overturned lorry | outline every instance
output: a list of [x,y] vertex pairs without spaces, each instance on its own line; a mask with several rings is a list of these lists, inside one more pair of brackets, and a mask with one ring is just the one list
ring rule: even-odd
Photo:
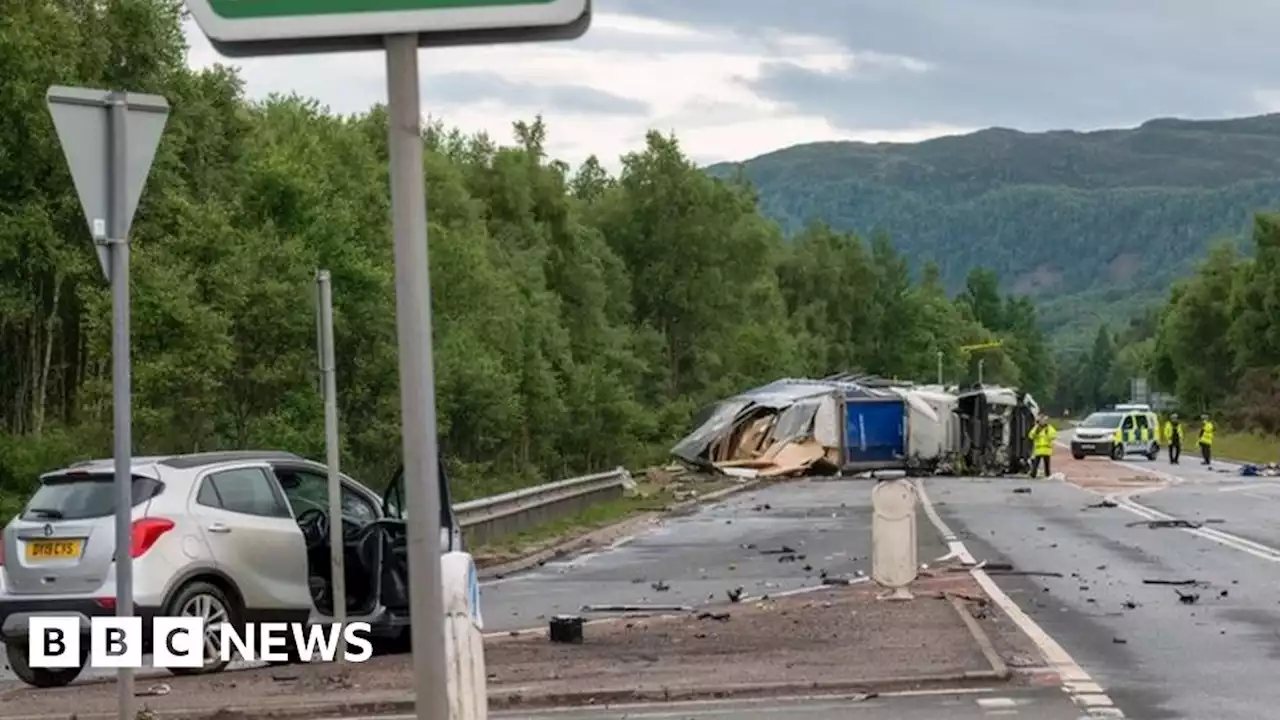
[[748,477],[771,477],[902,470],[912,474],[1005,474],[1026,470],[1032,448],[1027,435],[1038,409],[1031,396],[1008,388],[920,386],[866,376],[836,376],[819,380],[785,378],[727,399],[707,408],[694,420],[694,430],[671,449],[676,460],[701,471]]

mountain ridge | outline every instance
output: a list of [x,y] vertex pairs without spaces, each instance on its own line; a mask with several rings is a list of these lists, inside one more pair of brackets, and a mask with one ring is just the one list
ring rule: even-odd
[[[1007,289],[1034,297],[1042,305],[1045,324],[1051,328],[1081,324],[1079,314],[1120,320],[1159,298],[1174,279],[1188,273],[1213,239],[1245,233],[1255,212],[1280,207],[1280,112],[1240,118],[1205,120],[1154,118],[1130,129],[1030,132],[998,127],[913,143],[822,142],[788,147],[744,161],[711,165],[706,171],[723,179],[742,174],[756,187],[761,209],[790,233],[815,220],[865,235],[883,229],[915,263],[936,259],[949,288],[958,289],[969,269],[981,265],[998,271]],[[1072,308],[1074,298],[1088,307]],[[1114,308],[1118,301],[1135,307]]]

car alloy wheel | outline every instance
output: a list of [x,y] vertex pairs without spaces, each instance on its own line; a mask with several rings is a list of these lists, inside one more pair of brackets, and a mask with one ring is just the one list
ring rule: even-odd
[[230,621],[230,614],[223,600],[210,594],[199,593],[186,600],[178,614],[184,617],[200,617],[204,623],[204,636],[203,641],[205,668],[213,668],[221,663],[220,654],[221,644],[220,627]]

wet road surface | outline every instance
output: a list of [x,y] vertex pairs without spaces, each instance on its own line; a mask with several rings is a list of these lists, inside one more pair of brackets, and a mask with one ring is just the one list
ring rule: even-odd
[[[1020,571],[1062,573],[1061,577],[992,575],[996,582],[1103,687],[1127,717],[1148,720],[1180,719],[1253,720],[1274,716],[1280,693],[1274,679],[1280,656],[1280,554],[1233,539],[1236,535],[1263,543],[1280,543],[1280,529],[1274,520],[1280,493],[1268,478],[1249,479],[1188,464],[1173,466],[1163,459],[1155,462],[1140,460],[1125,463],[1128,469],[1146,468],[1175,476],[1173,486],[1140,494],[1132,504],[1120,495],[1121,507],[1087,509],[1099,496],[1063,482],[934,478],[925,483],[937,508],[978,560],[1009,561]],[[1224,520],[1202,529],[1149,528],[1144,521],[1169,517]],[[1193,587],[1148,582],[1197,581]],[[1019,486],[1032,488],[1027,495],[1012,492]],[[1184,602],[1179,595],[1196,595],[1195,603]]]

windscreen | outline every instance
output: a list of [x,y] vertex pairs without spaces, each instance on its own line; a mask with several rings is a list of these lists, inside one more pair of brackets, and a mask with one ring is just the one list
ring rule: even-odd
[[[84,474],[72,473],[45,478],[28,503],[22,514],[22,519],[32,521],[90,519],[114,515],[115,507],[114,475],[107,473]],[[132,490],[134,507],[158,495],[163,486],[159,481],[149,478],[134,476]]]
[[1118,426],[1125,414],[1119,413],[1095,413],[1088,416],[1085,420],[1080,423],[1079,427],[1086,429],[1111,429]]

